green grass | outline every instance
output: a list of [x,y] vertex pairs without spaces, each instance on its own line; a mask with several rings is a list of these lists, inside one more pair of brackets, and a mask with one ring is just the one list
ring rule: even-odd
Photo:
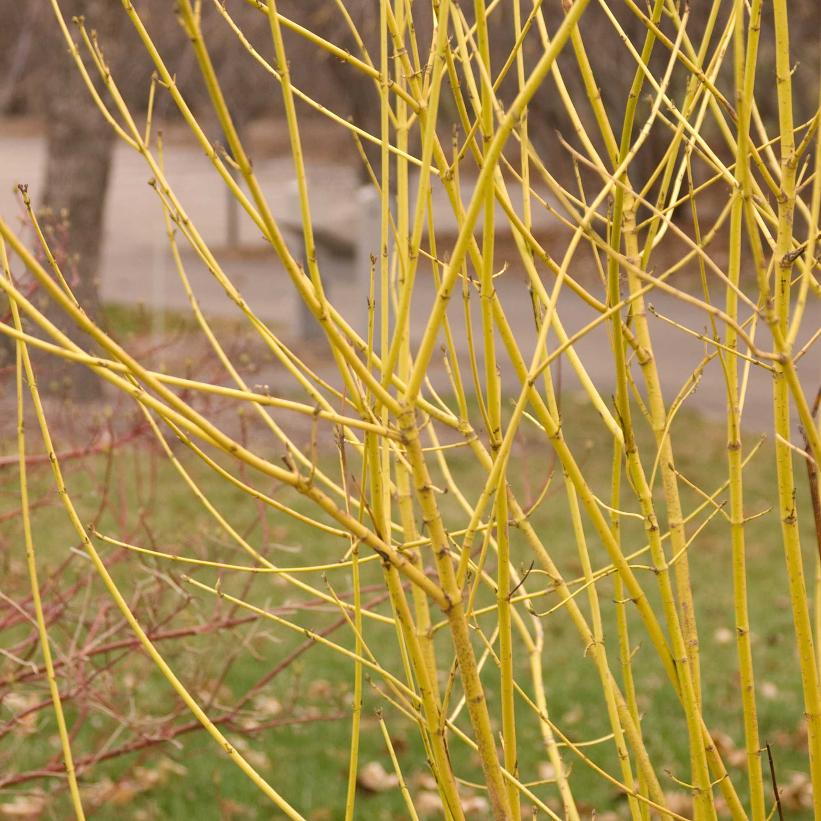
[[[263,689],[268,718],[310,720],[265,730],[246,740],[254,761],[271,784],[310,819],[335,819],[343,816],[350,730],[349,710],[353,665],[347,658],[315,645]],[[203,732],[183,736],[180,746],[165,745],[102,764],[81,779],[87,785],[126,775],[141,788],[112,797],[91,815],[96,818],[271,818],[271,808]],[[781,783],[808,766],[799,728],[803,712],[777,515],[772,511],[748,523],[749,587],[762,738],[771,743]],[[117,454],[109,482],[111,499],[99,524],[101,531],[149,546],[149,533],[159,548],[236,562],[246,559],[229,545],[168,464],[141,445]],[[689,550],[701,639],[705,712],[709,726],[743,745],[734,642],[726,639],[733,626],[730,551],[728,528],[719,514]],[[159,646],[194,691],[224,675],[218,700],[228,705],[305,639],[269,621]],[[576,742],[600,737],[609,731],[596,673],[564,611],[545,617],[544,668],[551,716]],[[281,564],[312,564],[340,559],[347,546],[270,511],[264,515],[241,494],[183,456],[211,500],[254,545],[267,545],[268,555]],[[680,791],[673,778],[687,778],[687,746],[680,710],[637,620],[630,616],[637,682],[647,744],[665,790]],[[87,754],[115,725],[107,711],[161,718],[177,706],[166,685],[135,650],[102,675],[109,702],[90,706],[93,716],[75,743],[75,755]],[[726,477],[723,429],[684,413],[673,428],[680,472],[712,492]],[[415,729],[367,684],[360,761],[390,763],[375,715],[383,708],[406,777],[411,781],[427,768]],[[163,560],[132,555],[114,565],[114,574],[131,601],[138,584],[158,583],[163,592],[140,601],[136,609],[146,623],[156,623],[179,607],[182,598],[170,583],[183,568]],[[608,496],[611,449],[584,403],[565,396],[566,433],[600,496]],[[559,474],[532,520],[568,580],[581,573],[571,536]],[[36,510],[35,525],[42,574],[58,562],[77,541],[56,504]],[[533,433],[517,450],[510,472],[523,499],[536,494],[552,463],[547,445]],[[50,721],[44,712],[36,732],[17,739],[12,765],[12,741],[0,748],[0,769],[39,765],[53,752]],[[772,449],[766,443],[744,472],[748,513],[760,512],[775,504]],[[568,754],[572,769],[571,784],[581,807],[626,811],[616,791]],[[69,470],[69,487],[85,516],[93,516],[106,463],[96,456]],[[222,573],[222,588],[268,608],[296,599],[294,592],[261,575],[246,589],[246,580]],[[538,729],[532,715],[520,706],[520,763],[523,780],[537,780],[542,751]],[[5,524],[4,594],[17,599],[27,587],[16,525]],[[358,796],[358,819],[405,818],[398,790]],[[366,638],[385,666],[402,678],[391,627],[367,622]],[[467,452],[448,451],[454,475],[469,499],[475,498],[482,483]],[[167,626],[182,626],[206,617],[225,604],[183,585],[194,599]],[[600,583],[612,667],[617,667],[611,581]],[[450,741],[456,770],[468,780],[479,780],[477,762],[458,740]],[[308,628],[320,629],[340,615],[326,609],[295,612],[290,618]],[[58,646],[67,646],[80,605],[73,603],[54,635]],[[65,589],[88,574],[87,562],[75,557],[58,581]],[[644,544],[640,523],[625,518],[624,546],[629,551]],[[614,773],[618,768],[608,744],[586,748],[591,758]],[[498,715],[495,672],[490,664],[484,670],[491,712]],[[33,471],[34,498],[51,492],[46,468]],[[525,569],[531,561],[522,539],[513,531],[514,562]],[[85,607],[100,609],[107,597],[97,581],[91,583]],[[1,490],[7,505],[13,505],[17,477],[7,470]],[[363,585],[380,585],[381,573],[376,561],[363,567]],[[808,578],[812,578],[814,534],[807,528],[804,535]],[[68,818],[65,798],[59,797],[43,817]],[[276,497],[308,513],[308,507],[290,491],[276,490]],[[595,566],[607,565],[606,555],[588,528]],[[327,579],[339,593],[348,591],[346,574],[330,572]],[[214,584],[218,571],[201,568],[190,575]],[[640,570],[640,577],[655,604],[653,574]],[[343,626],[332,638],[352,647],[351,631]],[[451,521],[457,522],[455,502],[444,496],[443,508]],[[556,600],[547,595],[534,601],[535,610],[547,610]],[[88,669],[99,668],[114,656],[94,656]],[[3,677],[18,669],[8,658],[0,663]],[[7,648],[19,637],[21,628],[0,638]],[[734,781],[744,796],[744,774],[733,768]],[[524,657],[518,681],[530,692]],[[685,511],[697,504],[696,494],[685,492]],[[150,770],[161,773],[153,787],[144,788]],[[798,506],[806,511],[805,486],[800,483]],[[556,799],[551,787],[538,787],[540,797]],[[482,626],[492,630],[493,616],[482,616]],[[116,549],[101,544],[101,552],[111,557]],[[448,636],[440,630],[438,639],[447,650]],[[159,764],[165,757],[178,763],[174,768]],[[0,721],[11,714],[0,704]],[[325,590],[319,575],[312,582]],[[227,658],[237,656],[225,673]],[[276,715],[272,699],[283,707]]]
[[163,310],[147,309],[145,305],[140,304],[136,306],[109,302],[102,306],[102,323],[109,333],[120,339],[147,334],[159,327],[168,333],[177,333],[194,330],[196,326],[195,320],[190,314],[168,309]]

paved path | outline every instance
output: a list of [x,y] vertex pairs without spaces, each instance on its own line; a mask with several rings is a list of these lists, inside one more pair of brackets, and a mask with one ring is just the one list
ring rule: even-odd
[[[188,303],[176,275],[166,243],[161,209],[142,158],[122,146],[117,146],[107,207],[101,270],[101,292],[104,300],[186,310]],[[248,218],[240,221],[241,251],[224,250],[227,218],[226,194],[207,160],[194,147],[173,145],[166,148],[166,164],[172,186],[198,228],[252,308],[288,340],[298,340],[301,313],[284,273]],[[355,178],[351,169],[327,163],[311,165],[309,184],[316,221],[331,226],[337,236],[357,242],[365,230],[356,224],[363,204],[357,199]],[[3,134],[0,122],[0,213],[12,221],[21,210],[12,189],[17,182],[27,182],[36,201],[42,175],[44,152],[41,138]],[[667,401],[672,401],[704,354],[704,344],[652,316],[650,321]],[[319,259],[324,271],[332,270],[330,297],[352,324],[362,327],[366,294],[354,271],[368,265],[360,259]],[[285,223],[297,223],[290,159],[277,157],[254,165],[275,217]],[[529,295],[520,273],[511,271],[497,278],[497,288],[508,318],[527,354],[534,341]],[[576,348],[594,382],[606,393],[613,385],[611,357],[604,326],[580,340]],[[211,316],[236,316],[236,310],[190,249],[183,255],[200,303]],[[767,372],[752,368],[744,415],[748,426],[763,429],[770,427],[770,385]],[[719,362],[710,363],[688,405],[716,417],[724,417],[724,387]],[[708,319],[703,313],[662,293],[651,298],[658,311],[689,327],[704,330]],[[421,339],[427,307],[433,302],[434,290],[430,275],[421,271],[412,312],[411,333],[413,341]],[[574,333],[594,318],[594,312],[569,292],[561,297],[559,311],[568,333]],[[808,393],[814,393],[821,378],[821,342],[801,360],[800,371]],[[460,354],[467,352],[461,299],[455,298],[449,310]],[[821,306],[816,299],[808,308],[802,341],[821,325]],[[512,391],[518,384],[504,356],[500,362],[505,385]],[[434,206],[450,223],[450,233],[456,228],[443,197]],[[561,369],[565,386],[575,383],[566,362]],[[478,298],[473,315],[478,329]],[[278,375],[273,371],[264,375],[275,381]],[[767,330],[760,330],[759,338],[767,340]],[[540,229],[548,224],[544,216]]]

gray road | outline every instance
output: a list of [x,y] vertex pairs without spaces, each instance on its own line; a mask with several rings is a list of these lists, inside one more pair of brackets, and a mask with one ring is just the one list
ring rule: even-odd
[[[164,231],[163,217],[157,196],[148,183],[150,175],[140,156],[119,145],[116,151],[107,208],[101,270],[101,291],[104,300],[187,311],[188,303],[173,266]],[[253,310],[291,342],[299,342],[302,315],[286,276],[249,219],[240,219],[240,250],[226,249],[227,204],[223,187],[207,160],[193,147],[172,144],[165,151],[171,184],[189,215]],[[328,163],[311,165],[309,181],[314,214],[333,236],[359,246],[359,256],[348,260],[322,255],[319,261],[329,282],[331,299],[354,326],[363,327],[367,281],[356,273],[367,268],[367,251],[377,249],[372,223],[363,224],[356,215],[369,209],[357,195],[355,176],[351,169]],[[27,183],[35,201],[42,177],[44,150],[40,137],[3,132],[0,122],[0,214],[22,226],[21,208],[13,189],[17,183]],[[671,402],[705,354],[704,344],[657,318],[650,317],[652,332],[666,396]],[[296,223],[293,175],[288,157],[256,162],[255,168],[276,218],[284,223]],[[497,290],[510,322],[528,356],[535,340],[528,292],[520,273],[509,271],[496,278]],[[612,366],[605,326],[582,338],[575,348],[594,382],[606,394],[613,385]],[[201,305],[212,316],[237,316],[235,308],[192,252],[184,248],[183,259]],[[770,380],[767,371],[752,367],[743,415],[750,428],[767,429],[770,425]],[[724,416],[723,376],[717,359],[708,365],[688,404],[715,418]],[[650,298],[658,311],[693,329],[706,329],[709,320],[703,312],[659,292]],[[419,341],[435,290],[429,274],[420,273],[411,320],[411,340]],[[559,302],[559,312],[568,333],[573,333],[595,318],[595,314],[573,294],[565,293]],[[821,378],[821,342],[802,358],[799,369],[808,393],[814,393]],[[461,357],[466,362],[467,345],[461,300],[456,298],[448,309]],[[800,343],[821,326],[821,306],[816,299],[808,307]],[[457,228],[442,196],[434,205],[450,234]],[[515,377],[503,355],[499,363],[506,386],[515,389]],[[567,361],[562,364],[563,385],[573,386],[574,379]],[[539,215],[539,229],[549,228],[549,216]],[[266,369],[265,380],[276,382],[276,369]],[[759,330],[759,338],[767,348],[767,329]],[[478,299],[474,299],[474,316],[478,325]],[[438,369],[437,383],[445,377]]]

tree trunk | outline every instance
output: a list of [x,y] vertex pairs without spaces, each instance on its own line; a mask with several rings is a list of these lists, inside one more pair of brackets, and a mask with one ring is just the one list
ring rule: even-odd
[[[41,202],[41,219],[46,237],[69,285],[84,311],[96,320],[100,317],[99,266],[104,224],[104,209],[113,145],[113,133],[103,120],[57,28],[49,26],[50,47],[47,52],[51,68],[45,92],[47,157]],[[40,381],[47,392],[62,394],[79,401],[99,399],[101,388],[99,380],[84,366],[67,366],[53,361],[40,367]],[[120,7],[104,0],[76,0],[71,4],[62,3],[64,16],[85,15],[88,25],[109,34],[116,24]],[[77,339],[76,326],[63,312],[49,306],[49,317],[62,329]],[[100,39],[104,45],[113,44],[113,37],[105,36]]]

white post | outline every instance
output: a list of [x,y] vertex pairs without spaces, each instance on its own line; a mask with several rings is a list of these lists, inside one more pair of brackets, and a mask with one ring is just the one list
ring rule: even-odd
[[380,199],[376,190],[368,184],[359,188],[356,193],[357,211],[357,239],[354,257],[354,268],[352,293],[353,301],[350,313],[350,321],[352,326],[363,338],[367,340],[368,322],[368,302],[370,289],[371,269],[375,258],[376,272],[374,279],[374,335],[375,347],[378,351],[380,320],[381,315],[379,309],[381,297],[379,270],[381,230],[380,210]]
[[[151,289],[151,294],[148,301],[151,319],[151,333],[155,346],[163,343],[165,335],[165,314],[168,307],[166,289],[167,256],[169,252],[167,244],[156,241],[152,244]],[[162,235],[156,234],[157,239]]]
[[[293,298],[297,303],[293,312],[294,321],[299,338],[306,341],[315,340],[322,337],[322,331],[319,324],[300,295],[294,289],[290,289]],[[299,221],[292,229],[288,231],[291,247],[296,249],[295,257],[301,264],[306,276],[308,276],[304,240]],[[298,188],[296,180],[291,180],[287,185],[287,205],[289,214],[299,216],[300,212],[300,202]]]

